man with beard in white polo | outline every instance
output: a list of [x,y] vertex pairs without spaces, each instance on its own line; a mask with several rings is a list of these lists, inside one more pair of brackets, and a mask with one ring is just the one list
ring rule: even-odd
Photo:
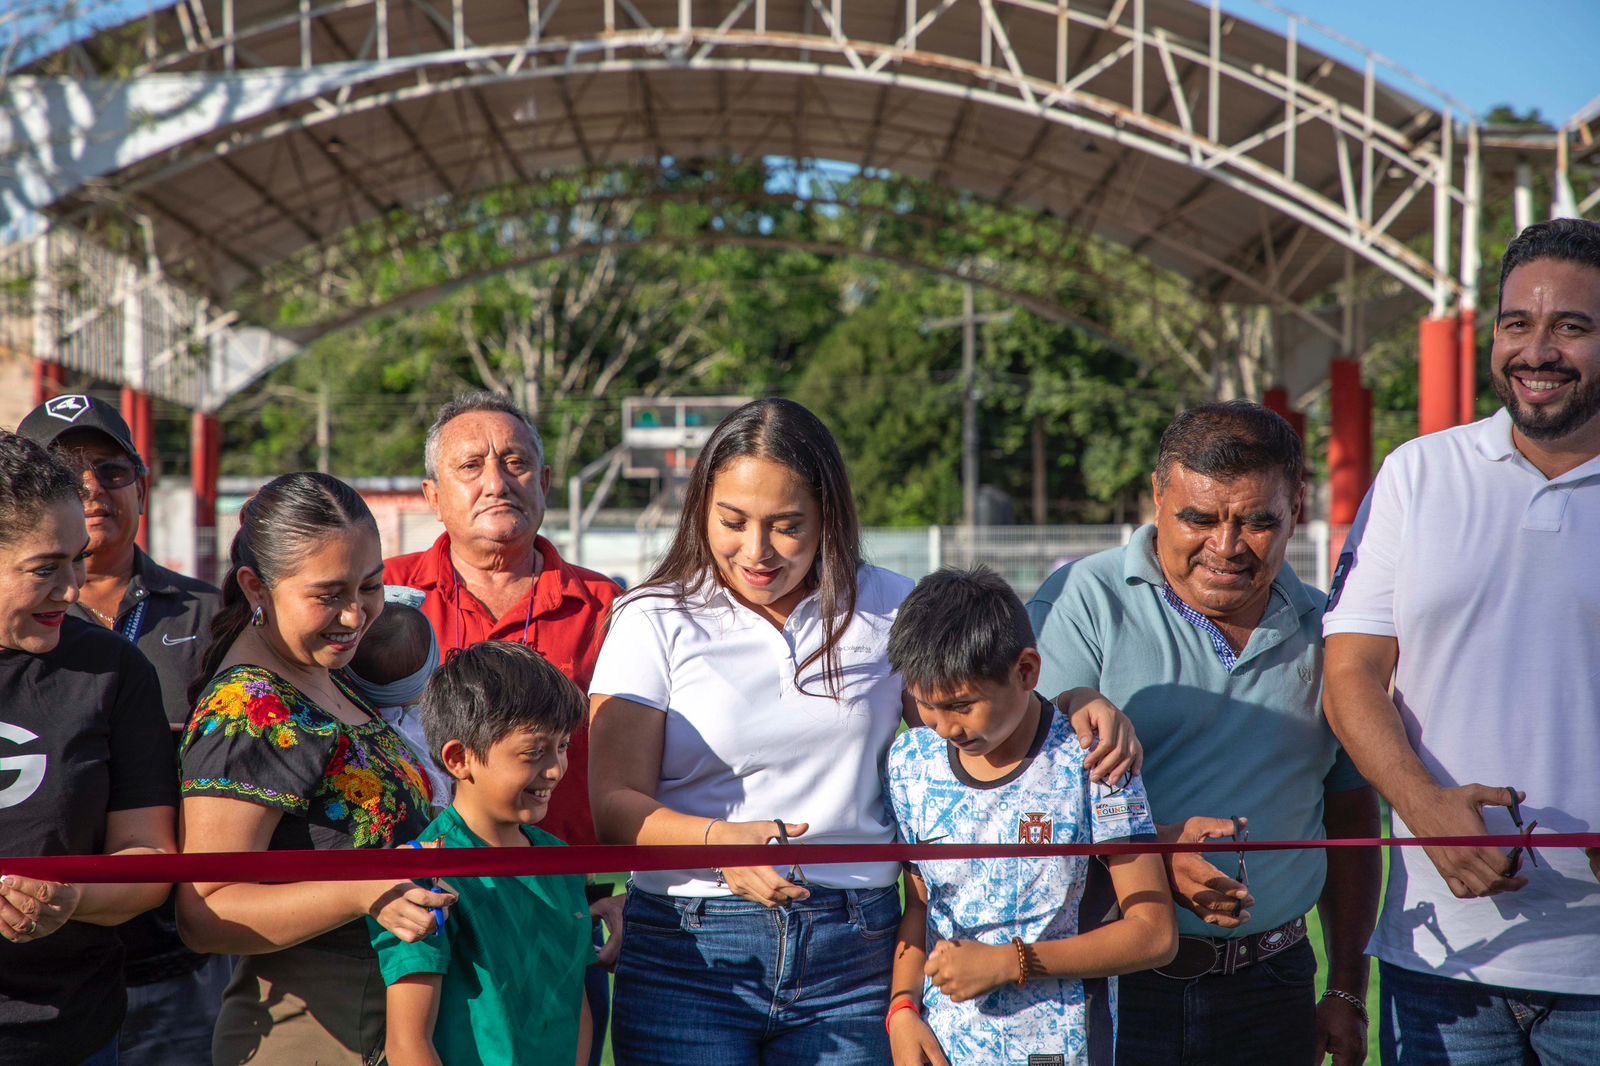
[[[1395,836],[1517,834],[1533,824],[1558,832],[1594,832],[1600,818],[1600,471],[1600,224],[1564,218],[1528,227],[1505,252],[1491,360],[1492,383],[1505,408],[1478,423],[1412,440],[1387,458],[1350,536],[1326,619],[1326,716],[1365,776],[1393,804]],[[1596,855],[1573,850],[1462,848],[1396,849],[1382,912],[1369,952],[1380,960],[1382,1050],[1384,1063],[1468,1066],[1593,1064],[1600,1044],[1600,891],[1595,882]]]

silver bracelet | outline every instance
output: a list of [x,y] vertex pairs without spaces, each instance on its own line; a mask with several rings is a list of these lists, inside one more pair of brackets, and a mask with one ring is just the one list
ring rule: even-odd
[[1322,995],[1321,999],[1325,1000],[1330,997],[1337,998],[1350,1004],[1357,1012],[1364,1024],[1369,1024],[1369,1018],[1365,1003],[1355,995],[1338,989],[1328,988]]

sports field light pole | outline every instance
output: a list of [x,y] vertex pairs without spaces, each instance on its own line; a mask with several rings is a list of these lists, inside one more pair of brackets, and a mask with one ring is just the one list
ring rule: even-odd
[[976,377],[976,326],[1009,321],[1013,314],[1012,310],[975,314],[975,287],[970,281],[962,284],[963,308],[961,317],[924,320],[923,327],[924,332],[962,327],[962,387],[963,391],[962,448],[963,525],[969,533],[976,526],[978,482],[979,476]]

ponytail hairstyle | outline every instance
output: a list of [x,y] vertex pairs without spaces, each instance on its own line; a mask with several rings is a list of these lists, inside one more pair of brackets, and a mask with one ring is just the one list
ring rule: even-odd
[[248,500],[239,513],[240,525],[230,547],[229,569],[222,583],[222,607],[211,624],[208,645],[198,675],[192,680],[187,694],[190,705],[195,704],[236,640],[250,623],[252,610],[239,582],[239,570],[247,567],[254,571],[269,590],[293,572],[301,560],[325,540],[342,532],[363,527],[377,533],[376,522],[362,497],[346,483],[324,473],[296,472],[273,479]]
[[692,470],[674,538],[664,557],[640,587],[682,602],[711,582],[722,583],[709,543],[708,526],[713,484],[718,474],[739,458],[760,458],[788,467],[807,487],[820,507],[820,542],[805,585],[819,593],[824,639],[821,647],[800,664],[797,674],[818,660],[822,661],[824,682],[830,695],[837,696],[842,678],[838,646],[857,606],[857,572],[862,562],[859,521],[843,457],[832,434],[810,410],[786,398],[769,398],[751,402],[730,413],[714,430]]

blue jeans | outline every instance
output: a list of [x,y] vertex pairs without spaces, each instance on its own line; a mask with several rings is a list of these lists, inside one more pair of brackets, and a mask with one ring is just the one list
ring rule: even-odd
[[1312,1066],[1315,1058],[1316,1016],[1315,984],[1316,958],[1308,940],[1230,975],[1216,974],[1178,981],[1147,970],[1118,978],[1117,1066]]
[[625,914],[625,936],[615,978],[612,1045],[617,1066],[859,1066],[889,1061],[884,1024],[900,911],[897,885],[876,889],[848,891],[813,887],[810,899],[772,910],[738,898],[668,897],[630,889]]
[[212,1034],[224,991],[231,976],[234,959],[230,956],[209,956],[197,970],[179,977],[128,987],[128,1009],[119,1038],[121,1066],[203,1066],[211,1060]]
[[1519,990],[1427,974],[1380,962],[1380,1055],[1384,1066],[1590,1066],[1600,1058],[1600,996]]

